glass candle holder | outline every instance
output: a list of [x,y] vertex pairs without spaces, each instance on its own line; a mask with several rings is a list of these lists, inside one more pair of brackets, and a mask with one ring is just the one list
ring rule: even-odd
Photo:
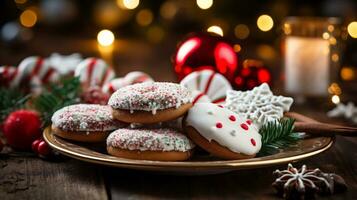
[[324,97],[328,96],[328,87],[337,77],[340,57],[339,36],[341,32],[339,27],[340,21],[338,18],[324,18],[302,17],[289,17],[284,21],[283,28],[284,35],[283,40],[283,49],[285,72],[285,91],[290,94],[296,97]]

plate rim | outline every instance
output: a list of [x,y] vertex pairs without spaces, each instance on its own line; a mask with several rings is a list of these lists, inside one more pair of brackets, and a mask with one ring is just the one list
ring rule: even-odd
[[[51,127],[46,127],[43,133],[43,137],[46,142],[53,148],[63,154],[72,158],[86,162],[110,166],[119,167],[138,169],[149,168],[154,169],[158,169],[163,168],[168,169],[174,167],[178,170],[189,169],[238,169],[255,168],[274,165],[281,164],[298,161],[303,159],[308,158],[321,153],[327,150],[332,146],[335,141],[335,137],[325,137],[330,139],[327,144],[319,149],[310,151],[305,153],[292,156],[289,157],[277,158],[269,160],[254,160],[254,158],[247,162],[246,160],[236,160],[204,161],[197,162],[187,161],[176,161],[172,162],[162,161],[138,160],[119,158],[110,155],[106,155],[113,158],[112,159],[102,158],[94,156],[88,155],[83,154],[72,151],[57,145],[58,144],[53,143],[50,135],[51,133]],[[53,137],[58,137],[54,135]]]

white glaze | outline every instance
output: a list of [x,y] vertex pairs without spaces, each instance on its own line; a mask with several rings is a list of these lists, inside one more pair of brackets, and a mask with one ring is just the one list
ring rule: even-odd
[[[254,124],[249,125],[246,118],[239,117],[238,115],[231,111],[225,108],[220,107],[216,104],[208,103],[196,103],[189,111],[186,120],[186,124],[194,128],[205,138],[209,141],[213,140],[232,151],[237,153],[241,153],[247,155],[253,155],[259,152],[261,145],[261,136],[258,131]],[[248,130],[244,130],[241,126],[241,124],[245,124],[248,128]],[[222,123],[222,128],[217,128],[217,123]],[[235,121],[230,120],[230,116],[235,116]],[[255,146],[252,144],[251,139],[255,139]]]
[[289,111],[290,108],[293,102],[293,99],[289,97],[279,96],[274,96],[269,87],[266,83],[264,83],[257,87],[256,87],[249,91],[240,91],[228,90],[227,95],[225,107],[226,107],[242,117],[251,119],[260,127],[264,124],[270,121],[275,121],[283,117],[283,113]]

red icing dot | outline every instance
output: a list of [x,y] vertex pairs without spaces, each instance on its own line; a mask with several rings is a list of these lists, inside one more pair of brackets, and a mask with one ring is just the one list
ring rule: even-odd
[[249,128],[246,124],[243,123],[240,125],[241,127],[242,128],[245,130],[248,130]]
[[232,121],[236,121],[236,117],[232,115],[228,117],[230,118],[229,119]]
[[250,140],[253,146],[256,146],[256,142],[253,138]]
[[223,106],[222,105],[218,105],[218,107],[223,108]]
[[218,122],[217,124],[216,122],[216,127],[218,128],[222,128],[223,127],[222,123]]
[[252,123],[252,121],[250,120],[248,120],[245,122],[249,125],[253,124]]

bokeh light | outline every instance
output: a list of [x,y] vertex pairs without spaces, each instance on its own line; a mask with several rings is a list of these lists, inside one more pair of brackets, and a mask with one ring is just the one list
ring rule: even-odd
[[329,86],[328,91],[329,93],[335,95],[340,95],[342,92],[340,87],[337,83],[333,83]]
[[331,101],[335,104],[339,104],[340,102],[340,97],[337,95],[333,95],[331,99]]
[[22,13],[20,16],[20,23],[24,26],[29,28],[34,26],[36,24],[37,20],[37,16],[35,12],[31,10],[28,9],[23,12]]
[[150,24],[153,20],[153,13],[148,9],[144,9],[142,10],[141,10],[137,13],[136,18],[137,23],[142,26],[146,26]]
[[163,3],[160,8],[160,14],[163,18],[168,19],[172,19],[176,14],[178,10],[177,5],[175,5],[175,3],[171,1],[167,1]]
[[340,74],[342,79],[346,81],[350,81],[354,79],[355,79],[355,72],[352,67],[343,67],[341,70]]
[[117,5],[122,8],[125,9],[134,9],[138,7],[140,3],[140,0],[117,0]]
[[115,39],[114,33],[109,30],[105,29],[106,30],[102,30],[98,33],[97,38],[98,43],[103,46],[108,46],[112,45]]
[[272,18],[268,15],[262,15],[258,17],[257,21],[257,25],[260,30],[265,32],[271,30],[273,28],[274,22]]
[[337,53],[333,53],[331,56],[332,61],[334,62],[338,62],[339,60],[339,55]]
[[161,27],[157,26],[153,26],[149,28],[147,33],[147,37],[150,42],[154,43],[158,43],[162,41],[165,35],[165,34],[164,30]]
[[329,39],[330,35],[328,32],[324,32],[322,35],[323,39],[327,39],[325,40]]
[[235,27],[234,32],[235,36],[239,39],[245,39],[249,36],[250,32],[250,31],[247,25],[243,24],[239,24]]
[[18,4],[24,4],[28,1],[26,0],[15,0],[15,3]]
[[236,43],[233,47],[234,51],[237,53],[241,51],[242,49],[241,45],[237,44]]
[[347,28],[348,34],[353,38],[357,38],[357,21],[356,21],[349,23],[349,24]]
[[216,25],[212,25],[214,26],[210,26],[207,30],[207,32],[215,33],[216,34],[222,36],[224,35],[222,28]]
[[213,4],[213,0],[196,0],[196,4],[197,4],[199,8],[203,9],[207,9],[211,7]]

